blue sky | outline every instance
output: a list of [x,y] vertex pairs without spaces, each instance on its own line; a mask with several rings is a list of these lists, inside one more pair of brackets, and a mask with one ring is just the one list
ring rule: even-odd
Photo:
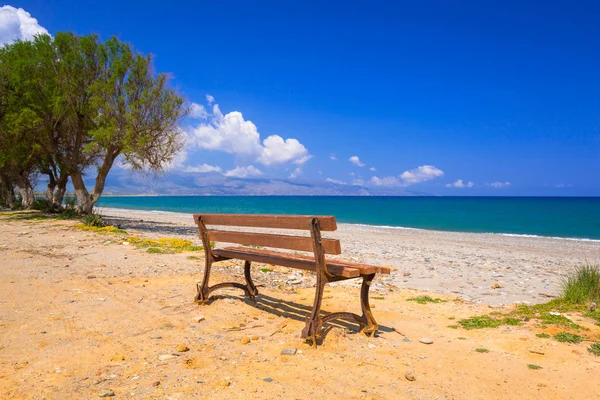
[[[192,105],[194,117],[181,122],[189,137],[185,155],[174,165],[174,169],[239,176],[298,180],[315,182],[327,180],[376,188],[419,191],[447,195],[600,195],[600,5],[590,2],[520,2],[346,2],[268,1],[157,2],[15,1],[9,5],[23,9],[50,33],[71,30],[79,34],[98,33],[103,39],[113,34],[145,53],[154,53],[156,71],[172,73],[174,85]],[[0,26],[0,36],[10,31]]]

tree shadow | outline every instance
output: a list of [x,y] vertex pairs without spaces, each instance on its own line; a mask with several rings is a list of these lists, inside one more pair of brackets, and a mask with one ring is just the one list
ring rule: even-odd
[[156,235],[157,233],[182,237],[197,236],[197,227],[191,224],[188,226],[178,226],[170,222],[166,222],[139,220],[123,217],[103,217],[104,221],[108,224],[124,230],[137,230],[152,235]]

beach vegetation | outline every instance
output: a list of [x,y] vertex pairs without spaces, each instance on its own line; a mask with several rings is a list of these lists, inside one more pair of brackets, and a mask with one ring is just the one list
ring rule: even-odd
[[197,246],[192,243],[192,241],[178,238],[168,238],[148,239],[131,236],[127,238],[129,243],[138,248],[144,248],[148,253],[163,254],[170,254],[184,252],[202,251],[204,246]]
[[532,364],[528,364],[528,368],[533,370],[537,370],[542,369],[542,367],[538,365]]
[[535,335],[539,338],[550,338],[551,336],[549,334],[545,333],[539,333]]
[[77,224],[76,226],[77,228],[85,231],[89,231],[101,234],[108,234],[127,235],[127,231],[113,226],[108,225],[101,227],[93,226],[89,226],[82,223],[83,224]]
[[273,270],[269,268],[265,267],[263,267],[259,269],[260,271],[264,273],[268,273],[273,272]]
[[482,315],[484,316],[472,317],[467,319],[459,320],[458,323],[464,328],[468,330],[475,329],[494,328],[499,326],[504,325],[516,326],[521,325],[521,320],[517,318],[506,317],[497,319],[493,318],[488,315]]
[[484,348],[477,348],[476,347],[475,352],[482,353],[488,353],[489,351],[488,349]]
[[588,347],[588,351],[594,355],[596,356],[600,356],[600,342],[597,342],[592,344]]
[[93,212],[92,213],[85,215],[81,220],[84,225],[89,226],[97,227],[101,228],[106,226],[106,224],[100,214]]
[[420,304],[433,303],[438,303],[445,302],[447,301],[437,298],[433,298],[429,296],[421,296],[413,298],[409,298],[405,301],[412,301],[416,302]]
[[583,339],[582,336],[575,334],[563,331],[558,333],[554,335],[554,338],[560,342],[563,342],[575,344],[581,343]]
[[600,266],[593,264],[587,263],[578,267],[564,278],[562,284],[562,293],[561,297],[565,302],[573,304],[584,304],[594,302],[600,302]]
[[539,316],[540,322],[544,325],[554,325],[567,328],[577,329],[581,329],[582,327],[563,315],[546,313]]

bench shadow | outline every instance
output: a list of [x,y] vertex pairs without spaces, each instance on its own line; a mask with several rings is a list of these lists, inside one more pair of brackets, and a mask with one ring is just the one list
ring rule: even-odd
[[[209,305],[218,300],[228,298],[240,300],[251,306],[274,315],[306,323],[313,307],[302,304],[277,298],[262,294],[256,295],[256,302],[244,297],[232,295],[219,294],[211,296],[206,305]],[[334,328],[339,328],[344,330],[350,334],[360,334],[358,323],[349,322],[345,320],[333,320],[323,325],[321,337],[318,344],[320,344],[325,340],[328,333]],[[383,325],[379,325],[378,333],[374,336],[378,336],[380,332],[395,332],[393,328]],[[331,313],[321,309],[321,316],[323,317]]]

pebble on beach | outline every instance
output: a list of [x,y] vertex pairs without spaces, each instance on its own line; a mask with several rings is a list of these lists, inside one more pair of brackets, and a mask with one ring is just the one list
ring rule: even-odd
[[404,376],[405,376],[405,379],[409,381],[416,381],[416,378],[413,372],[414,371],[407,371]]
[[187,345],[183,344],[181,344],[177,346],[177,352],[186,352],[190,350]]
[[430,338],[424,337],[419,340],[419,341],[424,344],[433,344],[433,340]]

